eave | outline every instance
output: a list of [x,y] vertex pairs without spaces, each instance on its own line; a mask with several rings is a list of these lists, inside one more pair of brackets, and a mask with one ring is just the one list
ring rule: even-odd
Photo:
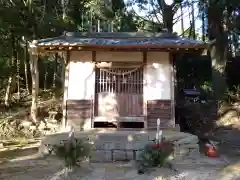
[[65,33],[61,36],[52,38],[43,39],[32,41],[29,46],[33,48],[39,53],[49,52],[66,51],[159,51],[196,52],[201,52],[207,48],[207,43],[200,41],[183,38],[177,36],[173,34],[154,34],[140,33],[135,33],[79,33]]

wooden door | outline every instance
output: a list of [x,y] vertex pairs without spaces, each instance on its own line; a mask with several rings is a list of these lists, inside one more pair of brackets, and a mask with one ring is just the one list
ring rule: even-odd
[[134,117],[143,116],[143,67],[137,68],[97,68],[96,71],[95,97],[95,108],[94,115],[100,117]]

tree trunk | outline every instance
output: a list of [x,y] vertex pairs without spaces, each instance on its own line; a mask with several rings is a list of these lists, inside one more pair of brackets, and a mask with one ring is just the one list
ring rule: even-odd
[[181,32],[184,37],[184,22],[183,11],[183,7],[181,6],[183,6],[181,2],[180,6],[181,16],[181,31],[183,32]]
[[11,74],[10,77],[8,79],[8,84],[6,89],[5,98],[5,106],[8,107],[10,106],[11,93],[11,89],[13,78]]
[[25,83],[27,94],[30,94],[29,82],[28,73],[29,56],[28,51],[28,45],[26,40],[24,50],[24,65],[25,79]]
[[68,0],[61,0],[62,10],[62,20],[66,20],[68,7]]
[[20,62],[18,52],[17,54],[17,99],[19,102],[20,98]]
[[101,21],[99,20],[97,20],[97,32],[101,32]]
[[6,89],[5,98],[5,102],[4,102],[6,107],[10,106],[10,102],[12,95],[13,92],[12,92],[14,88],[13,86],[15,86],[15,75],[16,75],[15,71],[16,55],[15,38],[13,34],[11,35],[12,51],[12,57],[10,60],[9,58],[10,73],[8,81],[8,84]]
[[38,63],[38,59],[37,55],[31,55],[30,64],[31,68],[32,84],[32,99],[31,112],[31,116],[34,122],[37,123],[37,104],[38,98],[39,84],[39,80]]
[[164,3],[163,10],[162,9],[163,19],[163,24],[164,28],[166,28],[169,33],[172,33],[173,31],[173,18],[174,14],[173,13],[173,9],[172,5],[170,6]]
[[54,92],[53,93],[55,99],[56,97],[56,84],[57,70],[57,65],[58,55],[56,52],[54,62],[54,67],[53,82],[52,87]]
[[205,41],[205,26],[206,26],[205,22],[205,18],[206,12],[205,14],[206,8],[205,2],[203,2],[203,8],[201,16],[203,17],[201,17],[202,19],[202,41],[206,42]]
[[66,64],[64,59],[62,57],[61,62],[61,68],[62,66],[61,73],[61,85],[63,89],[63,93],[65,91],[64,86],[65,78],[65,74]]
[[48,63],[46,63],[45,68],[44,81],[44,90],[46,91],[47,90],[47,86],[48,72]]
[[191,5],[192,10],[191,8],[191,10],[192,14],[191,12],[192,18],[192,37],[195,41],[196,37],[195,21],[194,8],[194,0]]
[[208,31],[209,40],[216,40],[216,42],[210,47],[209,51],[212,61],[212,82],[213,92],[215,96],[218,100],[220,100],[224,94],[226,87],[225,68],[228,56],[228,37],[227,33],[224,29],[222,22],[223,18],[223,9],[217,7],[213,4],[209,4],[208,11],[208,27],[209,33]]

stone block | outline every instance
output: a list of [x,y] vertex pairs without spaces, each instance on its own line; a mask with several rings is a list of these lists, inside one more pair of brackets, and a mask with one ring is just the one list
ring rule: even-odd
[[50,151],[49,150],[50,147],[49,147],[46,145],[42,143],[41,142],[39,149],[38,148],[38,153],[40,156],[44,156],[49,155]]
[[96,151],[92,152],[91,161],[96,162],[108,162],[112,161],[112,156],[111,151],[101,150],[94,150]]
[[190,135],[186,137],[174,142],[175,145],[186,144],[197,144],[198,142],[198,137],[193,135]]
[[136,151],[136,158],[135,156],[136,160],[141,160],[140,155],[142,152],[143,151],[140,150]]
[[175,149],[174,154],[174,159],[181,159],[189,155],[189,149],[187,148],[178,148],[180,149]]
[[163,131],[163,138],[164,136],[167,141],[173,141],[171,142],[177,141],[184,138],[189,136],[191,134],[181,132],[173,131]]
[[134,142],[133,149],[143,149],[148,142],[136,142],[135,144]]
[[113,146],[112,145],[112,149],[126,149],[126,145],[129,143],[125,141],[118,141],[116,142],[112,142]]
[[190,149],[189,152],[189,156],[192,157],[196,158],[200,157],[201,154],[200,153],[199,148],[195,148],[197,149]]
[[178,145],[174,147],[174,157],[177,157],[177,159],[182,159],[182,158],[190,156],[191,157],[198,157],[200,156],[199,145],[197,144],[186,144],[182,145]]
[[113,160],[116,161],[122,161],[129,160],[133,160],[133,151],[116,150],[115,150],[113,154]]
[[116,149],[116,143],[111,142],[97,141],[95,144],[95,148],[98,149],[106,149],[104,150]]
[[136,147],[136,143],[132,142],[128,142],[130,143],[126,143],[125,148],[125,149],[130,150],[134,149]]
[[199,149],[199,145],[197,144],[180,144],[180,146],[179,144],[180,148],[184,148],[195,149]]

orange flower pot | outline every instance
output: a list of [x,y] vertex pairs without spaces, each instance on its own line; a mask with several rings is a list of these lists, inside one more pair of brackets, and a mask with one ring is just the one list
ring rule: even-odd
[[206,146],[205,144],[205,152],[208,157],[218,157],[217,151],[215,147],[211,145],[207,144]]

